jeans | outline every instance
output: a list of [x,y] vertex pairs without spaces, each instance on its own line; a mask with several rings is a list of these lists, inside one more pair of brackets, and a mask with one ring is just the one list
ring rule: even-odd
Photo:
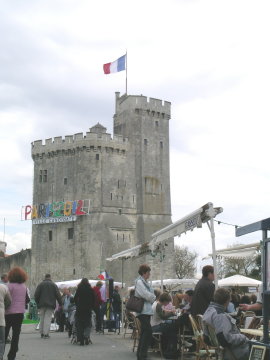
[[177,324],[173,323],[164,323],[166,322],[158,324],[152,327],[152,331],[155,332],[161,332],[162,334],[162,347],[163,353],[176,353],[177,349]]
[[14,314],[11,314],[5,315],[6,326],[5,329],[5,340],[6,340],[9,334],[10,328],[12,328],[12,336],[10,348],[9,352],[7,356],[8,360],[13,360],[16,358],[16,354],[18,351],[19,336],[20,336],[22,322],[24,317],[24,313],[18,313]]
[[0,360],[4,359],[3,358],[4,353],[5,349],[5,326],[0,326]]
[[140,320],[141,326],[141,334],[137,350],[137,359],[140,360],[145,360],[147,357],[147,352],[152,340],[152,328],[150,322],[151,316],[149,315],[139,315],[138,318]]
[[40,325],[39,329],[41,334],[46,335],[50,334],[49,333],[52,317],[54,310],[51,308],[44,307],[39,309],[40,315]]

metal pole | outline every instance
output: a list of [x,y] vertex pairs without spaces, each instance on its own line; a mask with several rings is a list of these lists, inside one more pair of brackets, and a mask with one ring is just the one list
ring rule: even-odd
[[161,261],[160,270],[160,274],[161,286],[161,290],[163,293],[163,250],[164,252],[163,245],[160,253],[160,263]]
[[212,245],[212,254],[213,258],[214,274],[214,280],[216,290],[218,287],[217,272],[216,255],[215,240],[214,223],[213,217],[211,217],[210,220],[210,226],[208,222],[207,223],[211,233]]
[[127,94],[127,49],[126,51],[126,96]]
[[[264,323],[263,330],[263,341],[265,344],[269,344],[269,311],[268,306],[264,305],[268,304],[269,295],[267,291],[268,289],[268,277],[269,269],[267,264],[269,263],[267,261],[269,256],[268,251],[267,230],[263,230],[262,232],[263,248],[262,265],[262,269],[263,291],[263,308],[262,306],[263,314],[263,325]],[[267,294],[264,293],[267,292]]]

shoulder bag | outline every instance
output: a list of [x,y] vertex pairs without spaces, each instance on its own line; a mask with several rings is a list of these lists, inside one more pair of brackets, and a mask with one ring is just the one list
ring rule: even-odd
[[[144,305],[144,299],[142,298],[136,297],[135,295],[131,295],[126,305],[126,309],[130,311],[134,311],[138,313],[141,313]],[[136,284],[135,286],[135,291],[136,289]]]

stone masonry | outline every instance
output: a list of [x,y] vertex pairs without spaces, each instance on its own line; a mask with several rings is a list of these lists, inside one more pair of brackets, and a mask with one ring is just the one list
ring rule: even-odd
[[[121,261],[106,262],[106,257],[150,240],[152,233],[170,224],[171,220],[169,153],[169,124],[171,103],[142,96],[122,95],[116,93],[116,105],[114,119],[114,134],[113,139],[102,125],[98,124],[92,127],[89,132],[49,139],[32,142],[32,155],[34,166],[33,204],[46,204],[61,201],[65,202],[83,199],[90,199],[90,215],[78,216],[75,221],[32,225],[31,287],[33,287],[43,278],[45,273],[50,273],[55,281],[75,279],[83,277],[94,278],[105,269],[117,281],[121,280]],[[152,279],[159,279],[159,260],[149,257],[125,261],[124,281],[130,284],[137,275],[137,266],[146,261],[152,266]],[[172,258],[173,245],[171,244],[167,249],[164,268],[164,277],[175,277]]]

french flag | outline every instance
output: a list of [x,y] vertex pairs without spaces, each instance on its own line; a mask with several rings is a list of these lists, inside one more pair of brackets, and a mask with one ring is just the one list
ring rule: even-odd
[[110,279],[110,277],[107,272],[106,270],[97,276],[99,278],[97,279],[104,280]]
[[109,74],[126,70],[126,55],[124,55],[122,56],[113,62],[108,63],[103,65],[104,74]]

